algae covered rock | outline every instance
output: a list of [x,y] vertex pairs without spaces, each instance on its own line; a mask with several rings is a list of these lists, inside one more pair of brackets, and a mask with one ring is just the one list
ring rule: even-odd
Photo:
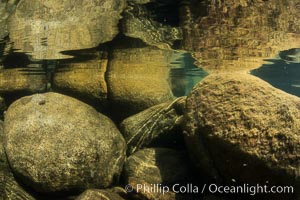
[[186,144],[192,159],[200,174],[204,176],[208,176],[214,181],[224,181],[229,182],[233,179],[238,182],[253,184],[269,182],[271,184],[282,184],[293,185],[299,188],[300,166],[300,100],[298,97],[288,94],[273,87],[267,83],[255,77],[248,74],[227,74],[222,73],[214,75],[210,75],[195,87],[187,98],[186,111],[185,115],[186,119],[185,127],[186,131]]
[[118,23],[121,18],[121,13],[126,5],[126,0],[88,0],[84,1],[62,0],[21,0],[18,4],[16,11],[9,20],[10,39],[14,42],[14,47],[24,52],[31,52],[34,59],[53,59],[70,57],[59,53],[61,51],[82,49],[95,47],[102,43],[112,40],[118,33]]
[[126,145],[124,140],[116,127],[110,119],[96,111],[88,105],[70,97],[55,93],[45,93],[24,97],[14,102],[9,108],[5,116],[5,140],[4,144],[8,160],[14,174],[27,185],[37,191],[50,193],[63,191],[82,190],[92,187],[104,188],[109,186],[117,180],[122,168],[125,157]]
[[162,145],[163,144],[169,146],[175,143],[177,143],[180,138],[180,135],[176,133],[175,128],[181,123],[182,119],[182,115],[185,103],[186,97],[180,97],[172,102],[164,103],[151,107],[139,113],[129,117],[124,120],[120,125],[120,129],[127,143],[128,149],[128,153],[131,154],[140,149],[148,146],[154,143],[158,145]]
[[[126,184],[128,184],[126,188],[130,195],[136,196],[139,199],[147,199],[151,200],[160,199],[164,199],[168,200],[175,199],[180,199],[181,195],[174,192],[182,184],[189,180],[190,170],[187,159],[187,155],[183,152],[165,148],[149,148],[138,151],[130,156],[126,162],[124,169],[124,176]],[[179,184],[174,188],[173,189],[174,184]],[[185,199],[189,199],[187,194]]]

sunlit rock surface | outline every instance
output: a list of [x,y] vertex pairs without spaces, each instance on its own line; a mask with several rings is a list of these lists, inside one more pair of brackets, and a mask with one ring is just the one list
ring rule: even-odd
[[120,14],[124,9],[126,4],[125,0],[88,0],[84,1],[62,0],[21,0],[18,5],[15,12],[9,20],[10,39],[14,44],[14,48],[32,55],[33,59],[56,59],[69,57],[59,53],[60,51],[82,49],[94,47],[102,43],[112,40],[118,32],[118,23],[121,18]]
[[90,55],[88,53],[80,56],[96,56],[90,60],[76,61],[71,61],[70,64],[67,60],[65,63],[62,61],[56,70],[53,77],[53,86],[54,90],[77,97],[84,99],[88,99],[94,103],[98,103],[102,105],[107,105],[107,85],[105,79],[105,74],[107,67],[108,60],[106,52],[97,52]]
[[239,183],[246,183],[253,184],[269,182],[270,184],[293,185],[299,189],[300,165],[300,98],[286,93],[275,88],[258,78],[244,73],[230,74],[223,73],[218,75],[209,75],[200,83],[195,87],[187,99],[187,107],[185,115],[186,119],[186,144],[192,159],[199,173],[205,177],[209,177],[214,181],[225,181],[228,183],[234,180]]
[[43,69],[35,68],[15,68],[11,69],[0,69],[0,93],[7,93],[24,92],[29,93],[40,92],[44,92],[46,89],[46,78],[45,73],[41,70]]
[[230,70],[234,71],[245,70],[247,71],[251,69],[258,68],[266,58],[273,58],[279,51],[300,47],[300,23],[299,0],[285,0],[279,1],[275,0],[261,1],[231,0],[206,2],[194,0],[186,0],[181,9],[181,26],[183,27],[184,39],[183,45],[185,49],[192,51],[194,56],[198,61],[198,65],[209,71]]
[[67,96],[56,93],[45,93],[24,97],[11,104],[5,116],[4,132],[5,136],[4,146],[8,160],[14,174],[22,180],[25,185],[34,189],[35,191],[48,193],[84,190],[91,187],[104,188],[113,184],[118,178],[121,172],[125,158],[126,144],[124,139],[112,121],[105,116],[97,112],[94,108],[75,99]]
[[[167,24],[167,17],[157,15],[164,15],[164,13],[160,13],[155,11],[164,6],[153,3],[151,8],[150,6],[135,4],[129,4],[124,13],[124,18],[122,21],[122,32],[127,36],[140,39],[151,46],[155,46],[161,49],[165,49],[169,50],[175,47],[174,46],[176,41],[182,40],[182,33],[181,28]],[[155,17],[162,18],[162,22],[155,19]],[[172,6],[168,5],[164,5],[166,8]],[[176,9],[174,6],[173,11]],[[169,13],[171,11],[172,11],[171,7]],[[168,12],[167,10],[163,12]]]
[[174,99],[169,82],[169,77],[170,67],[168,66],[172,57],[173,53],[172,51],[160,50],[156,48],[148,47],[137,47],[135,48],[130,48],[126,49],[122,48],[116,48],[113,50],[107,71],[107,83],[110,103],[112,104],[112,108],[115,112],[123,117],[129,116],[157,104],[169,101]]

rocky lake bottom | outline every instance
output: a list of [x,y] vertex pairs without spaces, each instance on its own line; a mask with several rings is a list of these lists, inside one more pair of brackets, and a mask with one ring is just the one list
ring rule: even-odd
[[0,200],[242,200],[254,199],[263,200],[300,200],[300,4],[298,0],[87,0],[2,0],[0,6]]

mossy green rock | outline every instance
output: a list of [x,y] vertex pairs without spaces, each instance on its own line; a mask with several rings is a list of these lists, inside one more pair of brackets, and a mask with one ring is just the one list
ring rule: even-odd
[[200,174],[204,176],[208,175],[215,181],[224,181],[229,182],[233,179],[238,182],[253,184],[269,182],[270,184],[293,185],[299,188],[300,176],[300,101],[298,97],[288,94],[273,87],[260,79],[248,74],[228,73],[219,73],[221,74],[210,75],[197,85],[192,91],[187,99],[187,106],[185,115],[186,143],[188,149],[191,157]]
[[49,193],[54,192],[78,190],[82,190],[93,187],[102,188],[110,186],[114,181],[120,175],[123,164],[125,158],[126,144],[122,136],[112,121],[105,116],[99,113],[92,107],[73,98],[56,93],[45,93],[24,97],[14,102],[9,108],[5,116],[5,123],[4,127],[5,139],[4,144],[8,160],[14,174],[22,180],[28,186],[39,192],[45,192]]

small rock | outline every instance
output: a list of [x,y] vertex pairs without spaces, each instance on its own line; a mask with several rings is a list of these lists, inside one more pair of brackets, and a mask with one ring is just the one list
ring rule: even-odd
[[121,134],[111,120],[98,112],[88,105],[73,98],[56,93],[45,93],[24,97],[14,102],[9,108],[5,116],[5,150],[11,167],[14,174],[28,186],[39,192],[48,192],[46,193],[66,191],[83,190],[92,187],[97,187],[104,188],[109,186],[117,180],[121,172],[125,158],[126,144]]
[[75,199],[78,200],[126,200],[123,198],[119,195],[109,190],[92,189],[88,189]]
[[120,129],[127,143],[128,149],[128,154],[131,154],[140,149],[144,147],[148,147],[155,142],[156,145],[175,146],[174,144],[178,145],[179,139],[183,140],[178,133],[177,135],[175,129],[180,124],[182,120],[182,113],[185,105],[185,101],[186,97],[180,97],[172,102],[160,104],[147,109],[137,114],[127,118],[120,124]]
[[[173,199],[177,199],[182,195],[176,194],[172,190],[173,184],[180,184],[184,183],[189,180],[190,171],[187,159],[185,153],[178,151],[170,149],[162,148],[150,148],[138,151],[130,156],[126,162],[124,169],[124,173],[125,183],[128,184],[125,188],[127,189],[129,195],[137,196],[140,199],[146,199],[150,200],[161,199],[169,200]],[[164,186],[168,187],[170,190],[168,191],[164,190]],[[188,199],[189,195],[187,195],[185,199]]]

